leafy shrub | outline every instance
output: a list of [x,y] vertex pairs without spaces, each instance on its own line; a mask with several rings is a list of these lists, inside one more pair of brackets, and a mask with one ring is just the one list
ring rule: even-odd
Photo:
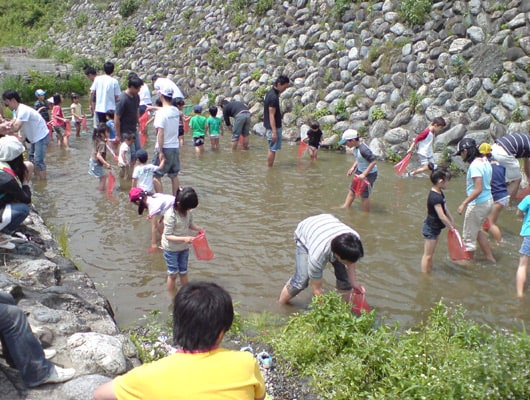
[[261,77],[261,71],[259,69],[254,69],[250,75],[251,78],[256,81],[260,81],[259,80]]
[[408,97],[409,105],[412,114],[415,114],[420,103],[423,97],[419,95],[416,90],[412,90],[409,94],[409,99]]
[[254,94],[254,98],[256,101],[263,102],[264,100],[264,98],[269,89],[267,86],[260,86],[259,88],[255,90]]
[[258,0],[255,6],[255,11],[256,15],[261,16],[265,15],[269,10],[273,8],[274,4],[274,0]]
[[317,119],[324,117],[322,116],[330,115],[331,113],[328,108],[323,108],[316,110],[314,113],[314,118]]
[[375,121],[380,120],[385,118],[386,116],[384,112],[381,108],[377,107],[375,107],[371,112],[370,116],[371,116],[372,121]]
[[511,117],[511,121],[514,122],[523,122],[524,118],[523,113],[519,104],[518,104],[516,108],[512,111]]
[[88,22],[88,15],[85,13],[79,13],[75,18],[74,23],[76,27],[77,28],[81,28],[87,24]]
[[63,64],[71,62],[73,58],[72,53],[72,51],[68,49],[59,49],[53,52],[53,59],[59,63],[63,63]]
[[448,307],[440,302],[431,309],[426,321],[411,329],[398,330],[399,326],[390,327],[384,324],[374,327],[375,317],[374,312],[358,318],[352,316],[348,306],[338,294],[331,292],[313,299],[309,312],[293,315],[282,331],[274,335],[272,342],[277,357],[312,379],[312,383],[321,398],[338,400],[365,399],[516,399],[527,398],[530,381],[527,371],[527,361],[530,354],[530,337],[524,332],[514,334],[504,330],[496,331],[468,320],[462,307]]
[[184,10],[182,14],[183,19],[187,22],[189,22],[193,13],[193,9],[189,8],[185,10]]
[[331,11],[332,15],[338,20],[340,20],[344,14],[350,7],[351,4],[357,2],[354,0],[336,0]]
[[136,29],[131,25],[126,25],[117,29],[111,39],[112,47],[114,53],[117,53],[124,48],[129,46],[135,41],[137,34]]
[[139,1],[137,0],[123,0],[120,5],[118,11],[120,15],[124,18],[126,18],[130,16],[135,13],[138,9],[140,5]]
[[432,8],[432,0],[401,0],[398,8],[398,12],[404,22],[411,26],[419,25],[424,23],[426,19]]
[[341,100],[339,100],[335,107],[335,108],[334,112],[337,117],[340,118],[344,119],[347,118],[347,107],[345,102],[342,98]]

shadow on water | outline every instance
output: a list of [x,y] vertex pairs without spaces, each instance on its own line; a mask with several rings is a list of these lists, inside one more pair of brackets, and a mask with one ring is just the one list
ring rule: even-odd
[[[209,242],[216,256],[211,262],[201,262],[190,256],[189,278],[213,280],[229,289],[242,312],[266,310],[286,314],[306,308],[311,296],[308,289],[301,293],[289,307],[280,307],[276,300],[284,283],[294,270],[294,249],[293,232],[298,222],[308,216],[320,213],[332,213],[359,232],[363,241],[366,256],[358,265],[358,277],[367,289],[369,302],[387,322],[399,321],[408,327],[424,318],[426,310],[442,298],[448,302],[464,304],[471,318],[484,323],[509,327],[530,319],[528,300],[516,301],[514,283],[518,257],[520,221],[516,220],[514,209],[504,211],[499,222],[505,236],[505,244],[494,249],[499,264],[492,266],[480,258],[474,267],[466,269],[456,266],[447,259],[446,231],[443,231],[435,256],[433,274],[421,275],[419,265],[423,247],[421,226],[426,210],[426,199],[430,184],[427,178],[404,179],[396,176],[391,164],[379,162],[379,176],[372,194],[372,211],[368,214],[361,212],[358,200],[350,210],[335,209],[343,202],[350,180],[345,173],[354,160],[351,156],[320,150],[318,162],[297,158],[297,147],[285,143],[272,169],[266,168],[266,141],[259,137],[252,137],[250,151],[231,152],[229,138],[225,136],[221,139],[222,151],[215,153],[209,151],[197,158],[188,136],[181,152],[181,186],[191,185],[198,191],[200,205],[194,212],[195,222],[206,229]],[[34,183],[34,202],[47,222],[57,228],[67,224],[70,252],[76,264],[93,278],[98,288],[112,303],[120,325],[130,324],[150,309],[168,310],[168,301],[165,291],[165,265],[161,252],[148,254],[150,225],[127,200],[128,183],[124,181],[111,200],[96,190],[97,181],[87,173],[91,144],[90,135],[71,139],[71,150],[64,150],[51,146],[48,155],[49,181]],[[464,196],[464,177],[452,179],[446,194],[449,206],[461,229],[463,217],[456,215],[456,208]],[[325,288],[332,289],[334,281],[330,268],[325,273]],[[152,156],[153,140],[151,136],[146,148]],[[164,183],[166,192],[171,184],[166,179]]]

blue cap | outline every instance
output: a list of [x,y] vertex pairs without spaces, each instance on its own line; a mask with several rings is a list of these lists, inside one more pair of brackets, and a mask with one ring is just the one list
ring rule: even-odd
[[41,89],[37,89],[35,92],[35,97],[42,96],[44,96],[46,93],[47,92]]
[[193,109],[195,113],[201,113],[203,109],[204,108],[200,105],[195,105]]

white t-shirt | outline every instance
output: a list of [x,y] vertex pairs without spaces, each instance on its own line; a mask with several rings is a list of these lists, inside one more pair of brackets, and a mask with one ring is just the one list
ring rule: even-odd
[[124,166],[130,164],[131,158],[131,154],[129,145],[124,141],[125,142],[122,142],[119,149],[118,162],[119,166]]
[[27,138],[32,144],[37,142],[44,138],[49,132],[45,121],[37,111],[30,107],[24,104],[19,104],[16,110],[15,117],[16,120],[22,122],[20,131],[23,138]]
[[163,148],[179,148],[179,141],[178,137],[179,129],[179,120],[180,112],[176,107],[172,106],[165,106],[158,110],[157,110],[154,121],[154,127],[157,129],[162,128],[164,135],[164,139]]
[[158,91],[162,89],[168,89],[172,90],[173,93],[172,98],[184,98],[184,96],[176,84],[171,80],[167,78],[157,78],[157,79],[154,84],[154,88],[157,92]]
[[138,104],[143,105],[151,105],[152,103],[151,93],[147,84],[145,82],[141,87],[139,93],[140,103]]
[[163,216],[167,210],[174,206],[175,197],[171,195],[167,194],[160,193],[156,193],[151,196],[147,196],[146,201],[148,209],[149,215],[150,216],[158,215]]
[[154,192],[153,179],[153,172],[159,167],[152,164],[148,164],[144,165],[137,165],[134,169],[132,176],[132,178],[137,180],[136,186],[147,192],[152,193]]
[[116,110],[116,96],[120,96],[121,90],[118,81],[114,78],[108,75],[98,75],[94,80],[90,90],[96,92],[96,96],[95,111],[101,113],[105,113],[109,110]]

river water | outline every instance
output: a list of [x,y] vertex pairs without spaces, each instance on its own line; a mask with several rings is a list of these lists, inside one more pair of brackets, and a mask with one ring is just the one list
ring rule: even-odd
[[[358,277],[367,289],[367,300],[388,323],[398,321],[405,326],[415,324],[425,317],[425,311],[442,298],[447,302],[463,304],[472,319],[492,325],[510,327],[530,321],[529,296],[520,302],[515,296],[515,276],[521,239],[518,235],[521,223],[516,218],[514,209],[503,211],[499,224],[505,236],[505,244],[494,248],[497,265],[486,263],[480,250],[476,265],[468,268],[458,267],[448,259],[445,229],[436,251],[432,275],[423,275],[420,271],[420,259],[424,248],[420,228],[426,212],[426,199],[430,186],[428,178],[397,178],[390,163],[380,162],[378,166],[380,172],[372,194],[372,211],[364,214],[357,199],[350,210],[334,209],[344,201],[350,179],[345,173],[354,161],[351,155],[321,150],[317,162],[297,158],[297,146],[284,143],[273,168],[266,168],[266,140],[253,135],[249,151],[231,152],[229,136],[221,137],[221,152],[206,151],[200,158],[195,153],[188,135],[181,153],[181,186],[194,186],[199,196],[199,206],[194,212],[194,221],[205,229],[216,258],[208,262],[198,261],[191,254],[189,268],[190,279],[214,280],[229,290],[242,313],[266,311],[286,315],[306,308],[311,296],[309,289],[301,293],[290,306],[278,306],[277,299],[284,282],[294,272],[294,249],[293,232],[298,222],[306,217],[321,213],[332,213],[359,232],[365,248],[365,256],[358,264]],[[166,271],[162,253],[149,254],[150,224],[128,200],[129,183],[123,182],[111,199],[96,189],[97,180],[86,173],[92,138],[85,134],[80,138],[71,137],[71,150],[64,150],[51,145],[47,154],[48,182],[34,182],[34,203],[46,222],[57,232],[66,227],[69,241],[68,248],[74,262],[93,279],[98,289],[111,303],[120,326],[136,325],[139,318],[151,310],[168,311],[168,300],[165,290]],[[464,177],[451,180],[446,193],[449,208],[453,213],[461,230],[463,218],[455,213],[464,196]],[[332,270],[328,268],[325,274],[325,288],[332,289],[334,284]],[[151,137],[146,147],[152,156],[153,141]],[[163,178],[165,192],[171,187],[168,178]]]

